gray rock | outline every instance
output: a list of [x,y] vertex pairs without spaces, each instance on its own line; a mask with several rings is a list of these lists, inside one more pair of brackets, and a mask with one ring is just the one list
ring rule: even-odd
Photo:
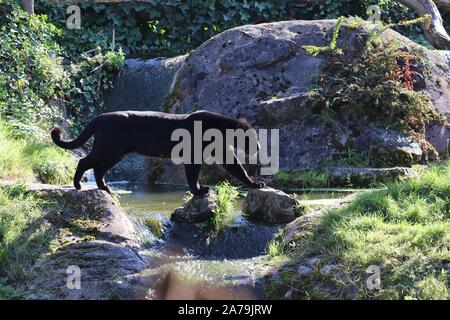
[[309,275],[313,270],[311,267],[300,265],[297,269],[297,275],[301,277],[305,277]]
[[[450,51],[439,50],[427,50],[427,57],[431,63],[432,72],[425,72],[425,80],[427,87],[421,91],[428,95],[436,109],[444,114],[450,123]],[[450,127],[447,127],[439,125],[430,125],[426,131],[427,139],[437,150],[442,156],[450,156]]]
[[322,273],[329,275],[332,274],[333,271],[337,269],[336,265],[326,265],[321,269]]
[[[289,21],[239,27],[228,30],[206,42],[190,54],[176,75],[175,84],[165,103],[166,110],[177,113],[183,113],[198,109],[205,109],[238,118],[243,117],[256,127],[280,129],[280,168],[286,170],[319,168],[328,160],[355,146],[362,151],[368,151],[394,165],[411,165],[423,159],[420,145],[394,130],[379,130],[363,119],[352,119],[351,111],[344,111],[332,119],[312,118],[308,106],[302,104],[308,91],[318,83],[318,77],[329,60],[325,54],[313,58],[303,50],[302,45],[324,46],[330,41],[335,20]],[[426,73],[426,86],[422,91],[429,95],[436,109],[447,114],[450,120],[450,111],[448,101],[450,93],[448,86],[450,79],[448,74],[438,70],[437,64],[447,64],[447,55],[423,49],[432,62],[431,68],[436,71]],[[342,27],[337,44],[344,49],[345,59],[350,62],[362,52],[369,27],[364,25],[358,31]],[[448,149],[444,138],[450,136],[448,128],[438,126],[429,133],[430,141],[442,154]],[[389,29],[382,36],[394,38],[406,47],[415,47],[415,43]],[[436,83],[438,77],[442,78],[440,88]]]
[[285,226],[282,231],[281,237],[285,243],[290,243],[291,241],[295,241],[296,235],[300,234],[308,230],[308,226],[311,224],[316,223],[317,219],[321,219],[324,212],[328,210],[342,207],[350,203],[355,197],[355,193],[350,195],[344,198],[338,199],[331,205],[317,209],[304,215],[297,218]]
[[331,167],[326,169],[329,175],[329,180],[331,185],[336,185],[340,186],[344,185],[361,186],[367,186],[374,182],[383,182],[395,180],[401,180],[405,178],[413,176],[417,174],[414,169],[405,167],[383,168],[364,168],[342,167]]
[[419,162],[422,158],[423,153],[418,142],[413,141],[397,130],[389,129],[385,130],[373,127],[374,126],[367,126],[361,133],[361,138],[357,140],[364,141],[366,147],[369,146],[369,151],[372,156],[392,165],[412,166],[411,165]]
[[203,196],[204,197],[196,196],[192,197],[186,204],[179,208],[178,208],[172,213],[171,218],[172,221],[177,222],[195,223],[207,221],[209,219],[213,216],[213,211],[217,206],[217,196],[214,191],[210,190],[207,195]]
[[[42,219],[48,230],[58,230],[52,241],[54,248],[34,265],[28,273],[29,277],[26,284],[26,299],[110,299],[114,293],[125,285],[127,276],[143,270],[149,263],[139,254],[140,246],[143,242],[135,225],[106,192],[93,189],[82,191],[77,191],[71,188],[59,188],[54,186],[38,185],[32,185],[29,189],[45,199],[58,202],[58,208],[63,208],[56,210],[49,208],[47,213]],[[76,290],[67,287],[68,276],[67,271],[70,266],[79,267],[81,272],[81,288]]]
[[167,59],[161,58],[145,60],[135,59],[126,60],[114,83],[114,89],[103,92],[104,104],[104,109],[108,111],[133,110],[146,111],[160,111],[164,101],[170,90],[175,74],[187,56],[181,56]]
[[296,199],[282,191],[270,188],[263,189],[250,189],[243,205],[243,212],[248,215],[252,219],[269,223],[285,223],[293,220],[300,215],[302,210],[304,210]]

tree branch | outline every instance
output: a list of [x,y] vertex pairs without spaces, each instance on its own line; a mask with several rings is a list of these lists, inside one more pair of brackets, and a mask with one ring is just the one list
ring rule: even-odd
[[434,0],[434,1],[438,8],[443,9],[447,11],[450,11],[450,0]]
[[[437,49],[443,49],[450,50],[450,38],[445,29],[443,25],[443,21],[440,13],[435,3],[431,0],[397,0],[397,2],[401,3],[415,11],[419,16],[423,16],[428,13],[431,17],[429,28],[427,28],[427,24],[424,22],[423,28],[426,39]],[[444,2],[449,0],[440,0]]]

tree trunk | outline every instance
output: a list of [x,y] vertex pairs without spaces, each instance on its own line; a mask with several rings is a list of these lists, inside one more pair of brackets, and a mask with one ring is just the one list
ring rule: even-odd
[[[423,29],[426,39],[437,49],[441,49],[450,50],[450,38],[445,29],[443,25],[443,21],[440,13],[435,3],[431,0],[397,0],[397,2],[401,3],[415,11],[418,15],[423,16],[427,14],[431,15],[431,19],[430,24],[428,29],[424,23]],[[447,0],[440,0],[441,3],[448,2]]]
[[34,0],[20,0],[21,6],[23,10],[27,12],[31,15],[34,15]]
[[450,11],[450,0],[434,0],[434,1],[438,8],[443,9],[447,11]]

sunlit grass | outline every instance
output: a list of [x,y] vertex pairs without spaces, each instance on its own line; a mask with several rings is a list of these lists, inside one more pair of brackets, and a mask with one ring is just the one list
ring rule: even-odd
[[[286,249],[294,260],[299,262],[312,256],[320,256],[323,264],[336,265],[336,270],[331,274],[297,280],[290,278],[300,288],[298,298],[309,296],[314,292],[314,296],[321,297],[325,293],[317,290],[319,285],[328,287],[326,295],[331,298],[345,297],[347,286],[355,285],[359,288],[356,298],[401,299],[450,299],[450,292],[448,286],[450,279],[447,271],[450,254],[450,161],[425,170],[418,176],[407,181],[388,184],[386,190],[374,191],[361,194],[350,204],[344,208],[331,210],[315,223],[308,232],[304,231],[296,235],[295,250]],[[380,266],[381,272],[381,290],[368,290],[364,282],[367,278],[366,269],[372,265]]]
[[9,138],[10,132],[9,128],[0,120],[0,179],[16,179],[21,178],[28,179],[32,177],[33,173],[31,168],[27,163],[24,151],[26,144],[24,141],[16,140]]
[[44,233],[41,230],[41,226],[37,226],[36,230],[27,232],[27,230],[31,223],[41,215],[41,200],[28,193],[24,184],[18,183],[0,190],[0,298],[7,298],[18,294],[17,289],[10,284],[20,281],[23,281],[26,277],[26,270],[35,259],[42,253],[40,249],[42,244],[46,242]]
[[215,230],[217,231],[221,230],[232,223],[236,218],[238,214],[234,207],[235,206],[239,196],[240,195],[236,187],[235,187],[226,181],[218,185],[216,189],[217,199],[217,206],[213,211],[213,215],[212,219]]
[[275,239],[273,239],[268,243],[266,251],[269,256],[274,257],[280,256],[282,255],[284,251],[284,247],[282,243],[279,241]]
[[37,142],[31,138],[27,140],[14,137],[7,125],[0,121],[0,179],[9,179],[14,180],[19,179],[28,181],[33,180],[37,180],[44,183],[57,184],[65,184],[70,182],[73,176],[75,168],[75,163],[74,158],[70,153],[59,148],[49,143]]

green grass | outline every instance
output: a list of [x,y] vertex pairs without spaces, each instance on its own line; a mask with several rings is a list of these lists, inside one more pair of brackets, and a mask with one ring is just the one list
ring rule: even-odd
[[162,238],[163,236],[163,228],[162,224],[160,220],[156,218],[147,218],[145,221],[145,225],[149,228],[153,235],[157,238]]
[[21,138],[14,137],[13,133],[7,125],[0,120],[0,179],[12,179],[10,180],[20,179],[28,181],[33,180],[37,180],[43,183],[58,184],[65,184],[70,182],[73,176],[75,167],[74,157],[69,153],[49,143],[39,142],[32,139],[25,140]]
[[[331,210],[295,237],[293,249],[283,248],[291,258],[291,265],[304,264],[308,257],[320,257],[322,265],[335,265],[337,269],[330,274],[326,274],[317,269],[313,276],[299,279],[291,267],[286,266],[283,280],[272,282],[268,288],[268,295],[279,298],[288,287],[294,287],[295,298],[348,298],[348,288],[354,286],[359,288],[355,298],[366,299],[450,299],[448,264],[450,255],[450,161],[425,170],[417,177],[404,182],[390,183],[385,190],[370,192],[359,195],[353,202],[344,208]],[[365,282],[368,277],[365,270],[373,264],[381,268],[381,290],[370,290],[366,288]]]
[[324,164],[327,167],[331,166],[342,167],[353,167],[357,168],[370,167],[388,167],[391,165],[382,159],[373,156],[367,151],[361,151],[350,148],[344,151],[344,152],[334,159],[325,161]]
[[21,289],[15,286],[16,283],[22,283],[27,277],[27,271],[34,261],[44,254],[48,238],[45,231],[45,226],[38,223],[32,228],[29,227],[37,221],[42,214],[41,205],[43,204],[41,200],[34,196],[27,193],[24,184],[18,183],[0,190],[0,299],[14,297],[20,294]]
[[284,248],[283,244],[279,241],[275,239],[273,239],[268,243],[266,251],[268,255],[272,256],[270,257],[275,257],[283,255],[284,249]]
[[220,184],[216,187],[217,201],[217,207],[213,210],[213,214],[212,221],[216,232],[221,230],[232,223],[236,218],[238,214],[234,207],[240,194],[237,188],[231,185],[229,182],[225,181]]
[[32,177],[33,173],[31,168],[26,161],[24,152],[23,151],[26,145],[25,141],[19,140],[15,140],[10,138],[11,133],[9,129],[1,120],[0,123],[0,179],[12,179],[23,178],[28,179]]
[[329,175],[326,171],[308,170],[304,170],[302,171],[296,171],[292,172],[280,171],[276,174],[272,183],[274,187],[285,188],[315,188],[324,187],[328,186],[329,182]]

